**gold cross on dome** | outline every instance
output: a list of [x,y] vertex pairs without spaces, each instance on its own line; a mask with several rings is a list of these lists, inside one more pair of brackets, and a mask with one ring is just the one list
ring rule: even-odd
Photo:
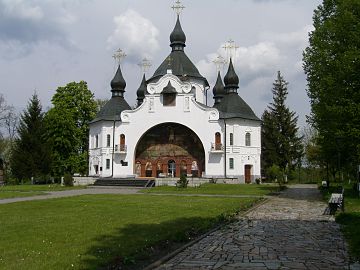
[[216,70],[217,72],[224,68],[225,64],[227,63],[226,59],[225,59],[220,55],[218,55],[215,60],[211,61],[215,64],[216,68]]
[[120,64],[123,58],[124,59],[127,55],[120,49],[118,49],[113,55],[112,57],[114,58],[118,65],[120,65]]
[[138,65],[145,74],[152,65],[150,61],[151,60],[149,60],[146,58],[144,58]]
[[180,1],[181,0],[176,0],[175,5],[174,4],[171,8],[175,11],[177,15],[180,15],[183,10],[186,7],[182,5]]

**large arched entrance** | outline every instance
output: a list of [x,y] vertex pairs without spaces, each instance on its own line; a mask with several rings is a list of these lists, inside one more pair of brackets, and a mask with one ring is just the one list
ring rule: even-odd
[[197,135],[190,129],[183,125],[175,123],[164,123],[153,127],[146,132],[139,141],[135,150],[135,174],[141,177],[178,177],[182,174],[191,175],[195,177],[200,177],[202,172],[205,170],[205,154],[203,145]]

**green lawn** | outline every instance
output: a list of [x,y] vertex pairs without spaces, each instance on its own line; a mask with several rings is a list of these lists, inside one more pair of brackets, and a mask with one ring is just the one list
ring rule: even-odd
[[136,195],[83,195],[83,196],[0,205],[0,269],[97,269],[102,266],[108,266],[114,264],[122,264],[131,265],[147,259],[159,249],[169,250],[173,243],[186,241],[207,230],[240,210],[245,210],[255,203],[256,199],[252,198],[187,197]]
[[243,184],[204,184],[199,187],[178,188],[174,186],[162,186],[144,190],[140,192],[148,193],[177,194],[207,194],[230,195],[257,195],[261,196],[271,194],[269,193],[277,192],[279,189],[278,185],[266,184],[267,185]]
[[[360,199],[357,192],[352,189],[352,186],[346,184],[345,189],[345,213],[338,211],[336,217],[336,221],[342,225],[342,230],[349,244],[351,255],[355,260],[360,260],[360,225],[359,227],[360,221]],[[325,199],[328,200],[332,192],[338,192],[336,186],[331,186],[329,192],[323,192]]]
[[60,191],[72,189],[77,189],[86,188],[82,186],[70,187],[68,187],[62,186],[58,184],[51,184],[47,185],[12,185],[0,186],[0,199],[12,198],[19,197],[26,197],[46,194],[46,192],[53,191]]

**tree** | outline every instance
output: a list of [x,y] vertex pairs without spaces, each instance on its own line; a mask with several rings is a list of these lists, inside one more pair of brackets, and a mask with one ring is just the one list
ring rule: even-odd
[[47,138],[50,143],[54,157],[53,168],[53,173],[57,176],[61,176],[65,173],[71,173],[78,172],[86,175],[88,168],[88,144],[89,122],[94,118],[97,111],[97,106],[92,93],[88,88],[85,81],[72,82],[63,87],[58,87],[55,94],[52,99],[53,108],[48,111],[45,117],[47,128]]
[[286,82],[279,71],[277,75],[277,78],[273,84],[273,101],[264,112],[262,116],[262,129],[261,133],[262,141],[262,167],[266,170],[274,165],[278,166],[284,175],[285,175],[292,170],[301,162],[301,158],[303,154],[302,137],[298,135],[297,119],[299,118],[285,105],[288,92],[287,88],[288,82]]
[[45,131],[44,121],[43,120],[44,116],[40,102],[36,94],[34,94],[30,100],[26,110],[22,113],[17,130],[18,136],[15,140],[10,160],[11,167],[13,176],[20,180],[25,179],[29,179],[32,177],[41,177],[49,174],[50,172],[51,155],[48,146],[44,137]]
[[356,0],[324,0],[322,4],[315,10],[313,18],[314,29],[309,36],[309,45],[303,54],[304,68],[307,77],[308,85],[307,92],[311,102],[311,114],[308,120],[318,132],[318,142],[320,146],[323,160],[335,176],[335,172],[346,168],[355,175],[355,165],[360,163],[360,61],[360,2]]

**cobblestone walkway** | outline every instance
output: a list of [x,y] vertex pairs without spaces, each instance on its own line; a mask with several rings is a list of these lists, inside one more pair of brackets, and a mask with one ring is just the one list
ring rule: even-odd
[[322,215],[326,206],[320,199],[320,195],[315,186],[303,185],[296,185],[289,188],[279,197],[274,198],[250,212],[244,217],[220,230],[214,232],[185,250],[157,269],[255,269],[350,269],[345,244],[338,225],[334,221],[333,217]]

